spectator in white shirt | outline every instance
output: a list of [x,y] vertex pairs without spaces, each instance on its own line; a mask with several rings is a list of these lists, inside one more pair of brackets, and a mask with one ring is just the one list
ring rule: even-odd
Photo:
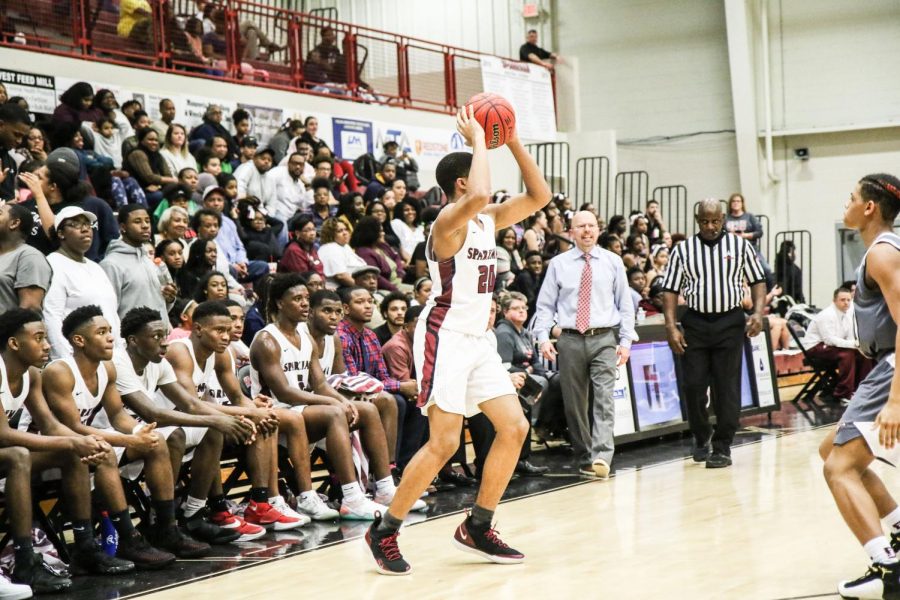
[[[265,205],[270,216],[274,217],[287,224],[298,211],[304,211],[312,205],[313,201],[312,189],[308,190],[302,178],[306,164],[306,156],[300,152],[294,152],[289,157],[286,165],[273,168],[269,174],[275,184],[275,193],[271,203]],[[284,244],[288,241],[285,235]],[[282,230],[287,231],[287,225]]]
[[803,344],[807,354],[812,358],[836,364],[839,372],[839,379],[834,391],[834,399],[845,401],[850,399],[860,382],[871,369],[873,365],[871,360],[863,356],[857,349],[859,344],[855,332],[851,291],[841,287],[834,291],[833,303],[816,315],[811,322],[803,339]]
[[258,149],[252,161],[241,164],[233,173],[238,185],[238,199],[253,195],[258,198],[267,206],[274,202],[276,194],[275,181],[270,172],[272,166],[273,150],[264,147]]
[[320,238],[322,244],[317,251],[323,266],[323,270],[326,277],[326,289],[333,290],[345,286],[354,286],[355,284],[352,272],[358,268],[367,266],[366,262],[355,253],[349,244],[350,236],[349,230],[345,224],[333,216],[324,221],[321,229]]
[[94,233],[93,228],[98,219],[95,215],[76,206],[68,206],[56,215],[54,224],[61,247],[46,258],[53,270],[53,276],[44,303],[44,315],[53,359],[72,356],[71,346],[62,334],[62,322],[67,315],[77,308],[88,305],[98,305],[112,328],[113,337],[118,341],[120,320],[117,311],[117,295],[108,277],[100,265],[86,258],[85,254],[91,245]]

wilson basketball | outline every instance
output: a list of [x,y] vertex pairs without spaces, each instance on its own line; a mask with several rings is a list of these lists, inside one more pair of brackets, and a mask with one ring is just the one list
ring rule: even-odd
[[515,111],[508,101],[500,95],[485,92],[472,97],[466,104],[467,108],[471,106],[474,112],[474,116],[482,126],[485,131],[486,148],[491,149],[497,148],[505,144],[508,136],[512,133],[515,127]]

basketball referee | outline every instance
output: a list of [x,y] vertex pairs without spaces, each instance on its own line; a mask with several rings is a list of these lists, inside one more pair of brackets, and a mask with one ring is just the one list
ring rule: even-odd
[[[707,199],[700,203],[695,217],[699,232],[673,248],[664,284],[663,304],[668,342],[673,352],[683,357],[686,399],[690,429],[694,437],[693,461],[706,463],[707,469],[731,466],[730,447],[739,424],[741,372],[745,334],[751,338],[761,331],[766,291],[765,276],[752,245],[746,240],[723,230],[724,218],[722,207],[717,199]],[[741,306],[743,278],[750,282],[754,313],[747,320]],[[688,307],[681,321],[683,333],[677,328],[676,307],[679,293],[685,297]],[[707,392],[711,382],[713,387],[713,407],[716,418],[715,430],[710,426],[707,408]]]

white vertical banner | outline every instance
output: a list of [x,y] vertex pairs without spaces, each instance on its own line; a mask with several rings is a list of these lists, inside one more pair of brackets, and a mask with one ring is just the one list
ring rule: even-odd
[[751,361],[758,394],[758,407],[764,407],[775,405],[774,377],[770,365],[770,346],[768,329],[764,329],[761,333],[750,339],[751,351]]
[[[486,92],[499,94],[509,101],[516,113],[516,120],[519,136],[524,139],[539,141],[555,141],[557,132],[554,101],[551,77],[548,70],[538,65],[508,60],[491,56],[481,56],[481,65],[483,88]],[[467,99],[458,99],[461,103]]]
[[635,432],[634,419],[631,397],[631,391],[628,378],[627,365],[622,365],[617,368],[616,375],[616,380],[614,385],[612,397],[614,405],[614,436],[630,434]]

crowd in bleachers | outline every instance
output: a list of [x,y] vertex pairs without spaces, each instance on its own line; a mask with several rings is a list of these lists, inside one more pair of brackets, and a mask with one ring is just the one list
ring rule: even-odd
[[[427,422],[417,409],[412,350],[415,318],[431,292],[424,242],[444,200],[439,189],[421,189],[416,160],[395,142],[385,142],[382,155],[343,161],[319,135],[316,117],[289,121],[269,141],[256,138],[248,112],[234,111],[231,130],[224,126],[221,106],[209,105],[201,123],[190,130],[181,124],[173,102],[162,99],[157,122],[134,100],[119,105],[113,93],[79,81],[64,93],[53,115],[33,123],[22,98],[8,98],[0,85],[0,194],[6,202],[0,209],[0,348],[5,366],[0,387],[6,417],[0,429],[0,445],[36,448],[57,435],[85,439],[82,465],[143,463],[153,508],[136,531],[117,488],[102,491],[120,537],[119,564],[102,558],[77,528],[73,561],[83,572],[110,573],[206,553],[210,544],[250,539],[268,530],[298,527],[313,519],[370,518],[391,499],[397,477],[427,436]],[[539,356],[529,329],[547,260],[572,247],[568,226],[576,208],[568,197],[557,193],[546,207],[518,225],[497,232],[496,341],[538,441],[564,441],[567,429],[557,372]],[[686,235],[668,229],[658,202],[650,199],[645,211],[599,218],[601,246],[622,257],[639,319],[658,314],[669,249]],[[303,329],[323,352],[320,360],[274,363],[277,371],[299,370],[296,382],[272,381],[261,346],[277,325]],[[229,505],[220,477],[197,479],[197,459],[215,471],[224,447],[247,447],[241,455],[250,484],[247,506]],[[474,485],[494,432],[486,418],[468,420],[476,453],[474,479],[462,456],[462,472],[449,463],[435,482],[435,490]],[[12,576],[41,590],[68,585],[35,566],[24,532],[12,532],[21,566]],[[326,438],[332,485],[321,487],[340,510],[327,506],[312,487],[307,442]],[[754,241],[762,235],[759,222],[733,196],[726,228]],[[49,356],[52,372],[25,402],[32,419],[8,403],[22,387],[22,371],[36,379]],[[792,261],[772,277],[773,296],[800,281]],[[24,356],[20,341],[37,327],[46,351]],[[529,463],[530,439],[515,470],[521,476],[541,476],[547,469]],[[96,410],[73,404],[73,393],[103,396]],[[282,434],[287,462],[273,461],[277,430]],[[218,434],[193,439],[197,426]],[[14,429],[45,435],[17,439]],[[194,468],[181,460],[195,448]],[[306,410],[292,412],[287,394]],[[17,467],[0,455],[5,473]],[[504,202],[510,195],[499,190],[493,202]],[[374,500],[362,495],[367,481]],[[597,213],[591,203],[577,208]]]

